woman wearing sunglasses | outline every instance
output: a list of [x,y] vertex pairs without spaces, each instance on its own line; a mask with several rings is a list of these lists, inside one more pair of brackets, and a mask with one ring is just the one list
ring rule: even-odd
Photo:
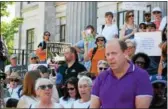
[[125,19],[125,23],[120,32],[120,38],[124,40],[129,39],[134,39],[134,33],[137,32],[137,27],[134,23],[134,15],[133,11],[127,11],[126,14]]
[[108,69],[109,65],[108,65],[107,61],[101,60],[98,62],[98,72],[99,74],[103,71]]
[[80,96],[78,90],[78,79],[74,77],[69,78],[66,82],[65,87],[65,89],[64,96],[60,98],[60,104],[65,108],[71,108],[73,103],[74,103],[74,101],[80,98]]
[[96,38],[96,42],[95,42],[97,47],[93,48],[88,51],[88,48],[86,47],[84,55],[84,59],[87,63],[87,61],[91,61],[91,65],[90,72],[96,76],[98,76],[98,74],[97,65],[99,60],[105,60],[105,45],[106,41],[105,37],[101,35],[97,35]]
[[134,55],[132,59],[133,63],[143,69],[147,69],[149,67],[150,63],[150,59],[148,55],[144,53],[136,53],[138,54]]
[[12,72],[10,76],[8,77],[9,81],[9,89],[8,90],[11,98],[19,99],[21,94],[20,95],[21,90],[20,90],[22,87],[23,86],[18,83],[21,82],[21,78],[17,72]]
[[36,95],[37,95],[39,99],[38,102],[35,103],[30,106],[29,108],[47,108],[45,109],[50,108],[63,108],[61,105],[52,101],[52,94],[54,90],[53,91],[53,87],[54,87],[52,83],[49,79],[45,78],[39,78],[36,82],[35,87]]

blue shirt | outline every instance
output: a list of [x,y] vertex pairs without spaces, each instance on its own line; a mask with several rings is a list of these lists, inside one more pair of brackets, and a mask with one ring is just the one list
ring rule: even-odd
[[[81,40],[75,44],[78,48],[83,49],[84,49],[84,40]],[[88,50],[90,50],[92,48],[96,47],[95,40],[88,43]],[[90,71],[91,62],[89,61],[85,62],[84,61],[84,65],[88,71],[89,69]],[[83,55],[80,54],[79,58],[83,58]],[[83,61],[83,59],[79,59],[82,61]]]

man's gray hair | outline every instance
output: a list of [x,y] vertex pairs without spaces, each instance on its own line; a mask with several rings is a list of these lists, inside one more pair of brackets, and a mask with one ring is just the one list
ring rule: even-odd
[[82,83],[84,81],[86,81],[89,87],[90,86],[91,87],[92,86],[92,82],[91,78],[90,78],[86,76],[83,76],[79,79],[78,84],[78,85]]

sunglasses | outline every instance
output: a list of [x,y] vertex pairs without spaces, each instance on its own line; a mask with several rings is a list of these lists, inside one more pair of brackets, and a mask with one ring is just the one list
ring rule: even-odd
[[127,17],[134,17],[134,15],[130,15]]
[[67,88],[68,92],[70,89],[72,91],[76,88]]
[[45,34],[45,36],[51,36],[49,34]]
[[151,15],[145,15],[145,17],[151,17]]
[[97,42],[101,41],[102,42],[105,40],[103,39],[97,39]]
[[135,64],[139,64],[144,65],[145,63],[146,62],[139,61],[135,61]]
[[51,89],[53,88],[53,85],[51,84],[47,85],[43,85],[39,86],[40,89],[45,90],[46,88]]
[[17,79],[10,79],[11,82],[19,82],[19,80]]
[[99,70],[107,70],[108,68],[99,67]]
[[160,14],[162,12],[156,11],[154,12],[152,13],[154,14]]
[[154,85],[153,83],[153,88],[158,89],[162,89],[166,86],[162,83],[158,83],[158,85],[156,82]]
[[35,57],[30,59],[33,60],[34,58],[34,60],[38,58]]

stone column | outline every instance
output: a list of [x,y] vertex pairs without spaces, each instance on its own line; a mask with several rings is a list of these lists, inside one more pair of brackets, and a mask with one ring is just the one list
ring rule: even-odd
[[53,41],[57,41],[55,40],[56,38],[55,39],[56,33],[56,19],[55,14],[56,16],[55,2],[45,2],[44,8],[45,6],[44,19],[44,31],[49,31],[51,34],[50,40]]
[[66,42],[68,42],[74,44],[81,39],[82,39],[81,32],[87,25],[93,25],[95,29],[96,28],[97,20],[97,2],[68,2],[67,5],[67,12],[66,10],[67,14],[66,31]]

